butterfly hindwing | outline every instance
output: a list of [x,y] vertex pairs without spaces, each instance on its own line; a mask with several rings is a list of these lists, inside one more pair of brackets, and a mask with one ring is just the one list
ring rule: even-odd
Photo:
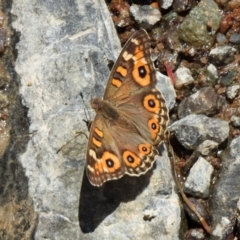
[[123,128],[122,126],[114,125],[105,125],[106,122],[99,116],[97,116],[92,125],[89,140],[88,155],[87,174],[91,183],[96,186],[100,186],[106,181],[120,178],[125,174],[133,176],[138,176],[145,173],[149,169],[151,168],[154,161],[154,158],[157,153],[156,147],[148,143],[143,137],[133,130],[131,131],[127,128]]
[[93,185],[97,186],[101,186],[105,182],[112,179],[118,179],[124,175],[125,169],[122,163],[115,140],[108,129],[107,123],[106,123],[101,115],[97,115],[94,120],[91,126],[88,146],[87,149],[87,165],[86,169],[89,180]]

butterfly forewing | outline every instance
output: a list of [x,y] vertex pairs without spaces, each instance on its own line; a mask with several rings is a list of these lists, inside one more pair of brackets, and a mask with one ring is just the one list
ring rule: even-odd
[[114,99],[123,99],[133,94],[137,91],[142,91],[146,88],[156,85],[156,78],[155,69],[153,64],[150,60],[150,40],[148,35],[145,30],[139,30],[132,35],[125,45],[118,58],[110,74],[108,82],[105,91],[103,99],[110,100],[114,101]]

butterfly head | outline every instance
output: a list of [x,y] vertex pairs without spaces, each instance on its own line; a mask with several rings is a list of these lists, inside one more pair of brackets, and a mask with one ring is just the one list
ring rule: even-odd
[[103,100],[102,100],[98,98],[92,98],[90,102],[91,106],[95,111],[97,113],[99,113],[103,107]]

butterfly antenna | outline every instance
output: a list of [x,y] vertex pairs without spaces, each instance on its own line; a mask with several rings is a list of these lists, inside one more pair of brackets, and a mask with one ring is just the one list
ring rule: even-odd
[[92,121],[90,119],[90,115],[88,114],[87,113],[86,109],[89,109],[85,102],[83,98],[83,95],[81,91],[80,94],[80,95],[85,106],[84,108],[84,112],[86,119],[87,120],[83,119],[83,120],[86,124],[88,131],[90,131],[90,129]]
[[80,96],[84,105],[84,113],[87,120],[82,120],[85,122],[91,122],[87,119],[90,119],[90,117],[86,110],[86,109],[90,109],[89,108],[85,102],[84,99],[83,94],[84,93],[80,92]]
[[[85,131],[78,131],[80,132],[76,132],[76,136],[71,139],[68,141],[60,148],[56,151],[57,154],[67,145],[72,141],[82,134],[88,139],[87,135],[86,135]],[[79,94],[81,98],[84,105],[84,112],[86,119],[89,119],[90,118],[88,114],[87,113],[86,109],[88,109],[88,107],[84,100],[83,94],[81,91]],[[88,127],[90,123],[90,121],[88,120],[83,120],[86,124],[89,130],[91,128],[89,127]]]

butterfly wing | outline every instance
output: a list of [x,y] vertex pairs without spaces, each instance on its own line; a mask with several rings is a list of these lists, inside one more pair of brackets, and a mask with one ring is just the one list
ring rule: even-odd
[[123,176],[125,172],[125,167],[122,163],[120,157],[119,148],[111,132],[115,130],[109,131],[109,125],[102,115],[97,114],[91,126],[89,140],[87,150],[87,163],[86,170],[88,178],[92,185],[97,186],[101,186],[105,182],[112,179],[117,179]]
[[[145,141],[149,143],[154,146],[158,146],[165,138],[165,133],[167,128],[168,120],[168,110],[164,99],[159,91],[155,88],[151,88],[151,90],[145,91],[129,97],[123,101],[118,105],[117,109],[120,116],[131,124],[137,133],[145,139]],[[112,134],[116,134],[113,131]]]
[[[91,183],[96,186],[100,186],[106,181],[119,178],[126,174],[134,176],[138,176],[144,173],[151,168],[154,161],[154,157],[159,152],[155,149],[164,138],[168,120],[168,113],[165,101],[160,92],[155,88],[156,82],[156,72],[150,57],[150,46],[148,34],[144,30],[140,30],[131,37],[124,47],[110,75],[101,106],[92,124],[90,132],[87,154],[87,174]],[[105,113],[101,112],[104,108]],[[114,118],[112,114],[114,111]]]
[[135,131],[134,125],[130,124],[127,128],[120,125],[113,124],[113,125],[103,119],[102,115],[97,115],[91,127],[91,132],[89,139],[87,158],[87,165],[86,170],[88,178],[92,185],[96,186],[100,186],[106,181],[120,178],[125,174],[133,176],[138,176],[144,173],[151,168],[154,161],[154,157],[158,152],[155,146],[146,141],[144,137],[140,135],[138,131]]
[[150,58],[150,40],[148,35],[146,31],[142,29],[134,33],[127,42],[124,47],[110,74],[109,78],[104,95],[103,99],[107,100],[116,101],[127,98],[132,95],[139,91],[143,91],[150,88],[156,84],[156,75],[155,68]]
[[114,121],[106,120],[102,114],[97,114],[91,126],[88,146],[87,159],[87,174],[91,183],[96,186],[100,186],[106,181],[120,178],[125,174],[133,176],[138,176],[144,173],[151,168],[153,163],[158,152],[156,148],[164,139],[166,129],[168,120],[168,114],[165,102],[160,93],[157,89],[153,88],[149,91],[145,91],[129,97],[114,109],[118,112],[118,118]]

